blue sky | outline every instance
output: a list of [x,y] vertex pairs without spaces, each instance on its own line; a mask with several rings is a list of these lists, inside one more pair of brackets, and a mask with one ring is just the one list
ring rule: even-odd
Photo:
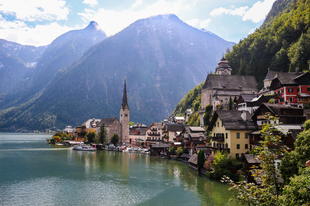
[[199,29],[203,28],[214,33],[226,40],[238,43],[240,39],[245,38],[257,28],[261,26],[272,5],[275,0],[174,0],[0,0],[0,38],[26,45],[31,45],[40,46],[49,44],[58,36],[70,30],[83,28],[87,26],[90,21],[96,21],[102,30],[109,36],[113,35],[128,26],[136,20],[160,14],[176,14],[183,21],[194,27]]

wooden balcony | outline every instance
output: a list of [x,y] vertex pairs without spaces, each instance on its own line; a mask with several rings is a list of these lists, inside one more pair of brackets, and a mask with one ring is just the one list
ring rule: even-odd
[[224,136],[214,136],[216,137],[212,137],[212,141],[220,142],[224,142]]
[[149,136],[160,136],[160,133],[153,133],[149,132],[148,135]]

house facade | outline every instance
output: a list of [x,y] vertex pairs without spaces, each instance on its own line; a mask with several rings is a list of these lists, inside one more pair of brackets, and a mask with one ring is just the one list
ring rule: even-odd
[[137,146],[141,146],[142,141],[145,146],[146,135],[147,125],[137,123],[137,124],[134,125],[130,127],[129,134],[130,140],[130,144],[133,145]]
[[277,104],[284,104],[289,105],[300,106],[301,109],[303,105],[298,105],[298,101],[301,96],[306,96],[310,95],[310,73],[306,72],[307,73],[299,73],[297,69],[296,72],[292,73],[277,73],[271,83],[270,88],[270,89],[274,91],[274,103]]
[[153,123],[147,128],[146,132],[145,141],[145,145],[148,146],[157,142],[162,142],[163,140],[163,135],[164,123]]
[[218,150],[228,152],[232,156],[238,158],[240,157],[250,150],[248,134],[257,129],[253,121],[249,112],[247,111],[222,110],[217,110],[214,114],[209,125],[208,130],[212,132],[212,139],[210,148],[214,154]]

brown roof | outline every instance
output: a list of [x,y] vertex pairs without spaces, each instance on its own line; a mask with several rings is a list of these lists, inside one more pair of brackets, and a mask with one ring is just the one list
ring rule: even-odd
[[203,87],[203,89],[224,89],[243,90],[251,90],[258,91],[257,86],[257,82],[254,76],[249,76],[229,75],[220,75],[208,74],[206,81]]
[[209,130],[211,131],[218,117],[219,117],[223,124],[226,130],[254,130],[257,128],[256,127],[253,121],[249,112],[247,110],[246,113],[246,121],[243,120],[241,116],[242,112],[243,111],[229,110],[216,110],[212,118],[209,126],[208,129]]
[[101,119],[100,123],[98,125],[99,128],[102,124],[103,123],[104,123],[106,127],[107,127],[113,123],[114,121],[118,121],[119,120],[115,117],[113,118],[105,118]]
[[257,157],[257,155],[253,154],[244,154],[245,157],[247,162],[252,164],[261,163],[261,162]]

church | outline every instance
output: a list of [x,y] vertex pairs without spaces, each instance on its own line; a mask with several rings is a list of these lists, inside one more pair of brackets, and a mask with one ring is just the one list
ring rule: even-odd
[[208,74],[204,85],[202,89],[201,96],[201,109],[203,109],[209,104],[213,106],[213,110],[217,110],[217,106],[226,109],[228,104],[230,97],[233,99],[238,98],[240,94],[256,94],[258,90],[257,87],[257,82],[254,76],[231,75],[232,69],[229,65],[227,60],[223,57],[218,64],[218,65],[214,74]]
[[124,84],[123,97],[121,106],[120,111],[120,117],[121,129],[121,133],[120,142],[125,143],[130,143],[129,132],[129,108],[127,100],[126,79],[125,78]]

